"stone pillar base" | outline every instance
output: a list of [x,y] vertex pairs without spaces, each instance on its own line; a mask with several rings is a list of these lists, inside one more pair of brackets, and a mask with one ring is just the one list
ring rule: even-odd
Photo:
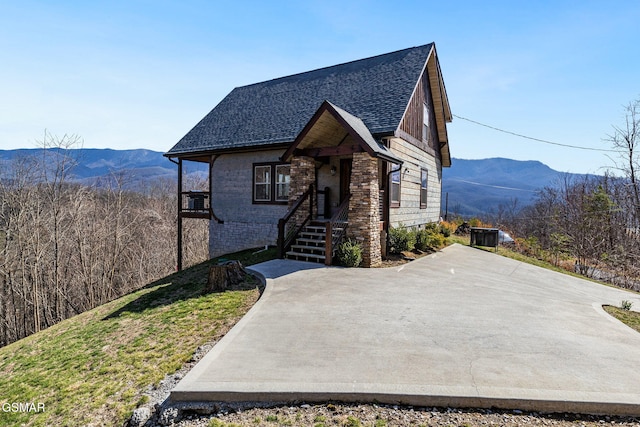
[[353,153],[353,159],[350,186],[351,200],[350,198],[348,219],[349,223],[348,235],[363,246],[363,256],[362,267],[377,267],[382,263],[379,222],[379,196],[378,173],[378,160],[364,151],[363,153]]

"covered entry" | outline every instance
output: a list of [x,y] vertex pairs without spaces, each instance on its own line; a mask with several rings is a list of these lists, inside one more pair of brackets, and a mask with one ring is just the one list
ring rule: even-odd
[[283,156],[282,161],[291,161],[290,174],[289,213],[280,221],[278,245],[280,256],[323,262],[329,266],[337,245],[345,235],[355,239],[363,245],[363,264],[368,267],[381,263],[380,230],[380,181],[384,176],[382,164],[386,162],[401,164],[401,160],[396,157],[385,147],[375,140],[363,121],[325,100]]

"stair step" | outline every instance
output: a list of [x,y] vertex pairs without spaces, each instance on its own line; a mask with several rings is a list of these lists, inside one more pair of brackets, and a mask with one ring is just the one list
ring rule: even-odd
[[293,249],[293,252],[300,252],[304,253],[317,252],[322,252],[323,255],[325,250],[324,246],[320,247],[321,246],[316,246],[300,245],[294,244],[296,245],[291,245],[291,249]]
[[324,226],[317,226],[309,225],[304,227],[304,231],[319,232],[324,232],[326,231],[326,227]]
[[322,239],[325,237],[326,233],[320,233],[303,231],[299,234],[302,236],[304,236],[308,238],[313,238]]
[[288,251],[286,254],[287,258],[293,258],[298,259],[302,258],[307,261],[311,260],[320,262],[325,260],[325,256],[323,255],[314,254],[308,253],[303,253],[292,251]]
[[315,247],[324,247],[325,243],[325,239],[315,239],[301,238],[297,238],[296,240],[296,244],[302,244],[302,245],[306,244]]

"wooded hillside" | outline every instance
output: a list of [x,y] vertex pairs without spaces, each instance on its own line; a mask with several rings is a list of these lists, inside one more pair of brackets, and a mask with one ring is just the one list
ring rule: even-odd
[[[4,167],[0,179],[0,346],[6,345],[65,319],[110,301],[176,270],[176,187],[173,179],[155,180],[144,185],[137,183],[135,191],[129,189],[127,173],[113,174],[89,186],[70,181],[76,163],[71,148],[78,144],[78,137],[68,135],[60,139],[49,135],[41,151],[13,159],[8,167]],[[208,240],[207,220],[187,220],[185,224],[185,266],[206,259]],[[204,183],[194,182],[190,186],[195,188]],[[52,147],[58,150],[44,150]]]

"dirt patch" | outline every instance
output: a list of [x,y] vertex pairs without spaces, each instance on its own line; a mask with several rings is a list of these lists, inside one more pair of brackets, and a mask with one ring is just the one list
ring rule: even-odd
[[383,268],[394,267],[402,265],[431,254],[436,251],[425,252],[417,250],[411,251],[404,251],[399,254],[388,254],[386,258],[382,260],[382,264],[378,268]]

